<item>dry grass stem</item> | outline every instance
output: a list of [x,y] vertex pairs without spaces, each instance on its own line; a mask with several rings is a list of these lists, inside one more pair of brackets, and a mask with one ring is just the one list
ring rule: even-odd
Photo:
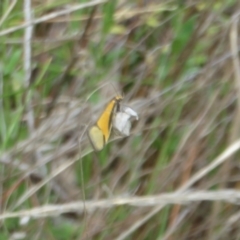
[[209,201],[221,201],[228,202],[234,204],[239,204],[240,195],[240,191],[230,190],[220,190],[218,191],[191,191],[183,193],[176,193],[162,194],[154,196],[142,197],[134,197],[124,198],[122,197],[109,199],[99,200],[81,201],[64,204],[50,205],[46,205],[39,207],[33,208],[29,210],[20,211],[16,212],[4,213],[0,215],[0,219],[3,219],[19,217],[27,217],[25,216],[36,218],[52,217],[61,215],[61,214],[70,212],[81,213],[85,211],[91,212],[100,209],[107,209],[119,206],[126,205],[143,208],[144,207],[150,207],[159,205],[178,204],[189,204],[190,202]]

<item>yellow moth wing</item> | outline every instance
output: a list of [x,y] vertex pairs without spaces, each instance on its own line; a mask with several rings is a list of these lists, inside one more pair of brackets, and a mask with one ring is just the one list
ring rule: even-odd
[[103,146],[104,148],[105,142],[104,136],[103,134],[101,130],[101,129],[98,128],[98,126],[93,126],[89,129],[88,133],[90,140],[95,150],[98,151],[102,150]]
[[110,101],[106,107],[97,121],[97,123],[88,130],[88,134],[91,142],[93,146],[96,151],[100,151],[108,141],[111,133],[113,115],[119,107],[119,102],[123,99],[122,96],[116,96],[115,98]]
[[112,123],[112,116],[116,103],[117,102],[113,99],[107,106],[106,108],[100,117],[97,122],[97,126],[101,129],[103,134],[105,138],[106,143],[107,142],[110,136]]
[[105,142],[107,142],[109,138],[111,133],[112,123],[112,119],[113,115],[115,112],[115,108],[118,107],[119,102],[124,98],[121,96],[116,96],[115,98],[110,101],[100,117],[99,118],[97,122],[97,126],[102,130],[105,140]]

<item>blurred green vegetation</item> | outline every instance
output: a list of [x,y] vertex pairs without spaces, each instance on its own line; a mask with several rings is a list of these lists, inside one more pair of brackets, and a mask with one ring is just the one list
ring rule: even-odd
[[[108,1],[75,11],[70,11],[71,7],[91,2],[79,1],[31,1],[32,18],[38,19],[48,15],[69,9],[68,13],[33,24],[31,46],[31,58],[26,58],[25,27],[6,33],[8,29],[21,26],[25,23],[24,1],[4,1],[0,2],[0,95],[1,189],[1,213],[33,208],[49,204],[60,204],[80,200],[94,200],[116,196],[142,196],[174,191],[184,184],[192,175],[207,164],[237,138],[240,131],[238,115],[239,107],[239,89],[233,61],[233,46],[231,35],[233,21],[238,18],[238,2],[234,0],[222,1],[156,1],[152,0],[124,1]],[[81,214],[74,212],[51,218],[31,219],[24,226],[17,217],[1,221],[0,239],[14,239],[15,233],[25,233],[24,239],[121,239],[122,234],[145,216],[152,208],[120,206],[112,209],[98,210]],[[134,230],[125,239],[230,239],[240,239],[240,232],[236,223],[232,224],[229,231],[220,232],[239,209],[233,205],[203,202],[179,207],[175,205],[167,206]],[[140,121],[134,122],[131,137],[111,141],[100,153],[88,152],[90,147],[85,130],[99,115],[107,102],[117,93],[124,93],[124,104],[132,107],[139,113]],[[197,189],[239,188],[239,158],[235,157],[193,186]],[[70,160],[77,159],[68,169],[45,183],[43,182],[56,169]],[[31,66],[30,79],[24,64],[27,60]],[[39,183],[44,183],[39,190],[27,192]]]

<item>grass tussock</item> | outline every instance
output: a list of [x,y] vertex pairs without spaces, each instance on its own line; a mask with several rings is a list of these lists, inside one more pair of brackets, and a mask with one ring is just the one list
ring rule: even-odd
[[[240,120],[239,20],[238,1],[167,1],[109,1],[105,0],[85,1],[1,1],[0,6],[0,143],[0,197],[0,239],[140,239],[184,240],[189,239],[240,239],[238,223],[240,216],[238,205],[240,180],[239,176]],[[130,137],[114,139],[99,153],[93,152],[86,134],[87,129],[97,118],[108,101],[118,93],[124,93],[124,104],[133,108],[139,115],[139,121],[134,123]]]

